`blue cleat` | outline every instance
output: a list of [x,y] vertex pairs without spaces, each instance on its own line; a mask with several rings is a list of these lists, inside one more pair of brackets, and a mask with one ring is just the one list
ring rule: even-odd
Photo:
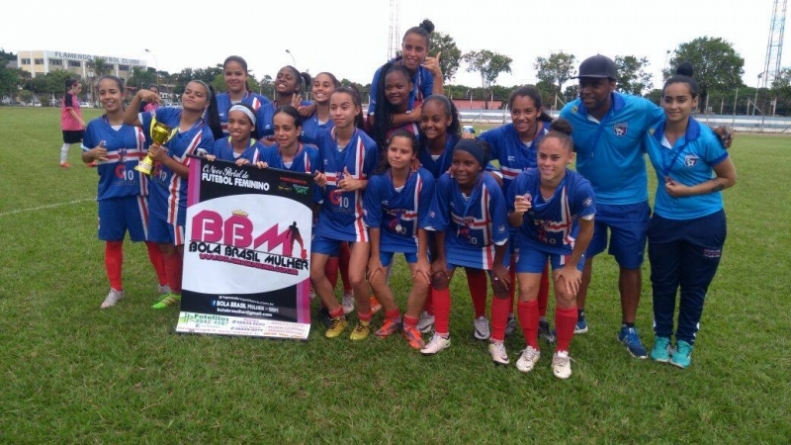
[[623,326],[617,337],[618,341],[625,345],[628,352],[634,357],[644,359],[648,357],[648,353],[646,349],[642,344],[638,336],[636,328]]

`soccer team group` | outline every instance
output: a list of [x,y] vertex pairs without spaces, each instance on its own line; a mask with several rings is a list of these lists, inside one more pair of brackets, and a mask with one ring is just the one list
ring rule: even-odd
[[[572,375],[569,348],[573,335],[588,331],[584,310],[594,256],[607,250],[618,261],[623,323],[617,337],[631,355],[688,368],[708,287],[717,271],[727,230],[720,191],[735,184],[736,172],[725,148],[730,142],[730,133],[699,124],[690,114],[697,104],[698,88],[690,64],[682,64],[664,86],[661,108],[645,99],[615,92],[617,73],[613,60],[599,54],[584,60],[579,67],[579,98],[565,106],[555,121],[543,110],[540,92],[530,85],[516,89],[507,101],[513,122],[475,136],[461,131],[458,110],[443,93],[443,78],[438,59],[427,55],[432,23],[427,20],[404,34],[401,56],[380,67],[374,75],[370,106],[365,117],[359,92],[325,71],[311,78],[290,65],[280,69],[275,80],[275,103],[247,89],[247,63],[235,55],[223,63],[227,93],[217,94],[201,80],[188,83],[178,107],[159,107],[156,87],[140,90],[125,109],[123,80],[103,75],[97,86],[104,114],[85,125],[78,106],[79,82],[69,81],[62,111],[65,154],[70,144],[82,141],[82,161],[98,168],[99,238],[105,242],[105,264],[111,288],[101,307],[111,307],[124,297],[122,280],[123,242],[127,232],[133,241],[144,241],[158,277],[161,297],[153,308],[163,308],[180,303],[189,154],[204,154],[214,159],[308,173],[316,178],[316,216],[312,239],[311,279],[329,339],[340,336],[347,328],[346,315],[357,309],[357,323],[349,336],[353,340],[401,334],[411,347],[428,356],[451,346],[449,322],[451,306],[449,285],[457,268],[464,267],[475,313],[474,336],[486,341],[494,364],[511,363],[503,341],[520,324],[526,344],[515,363],[518,370],[529,373],[540,360],[539,338],[555,346],[551,369],[562,380]],[[644,348],[634,324],[640,295],[642,265],[646,242],[651,266],[655,338],[652,350]],[[388,283],[393,254],[403,252],[413,279],[403,315]],[[659,178],[653,213],[648,205],[646,153]],[[159,121],[174,130],[164,145],[153,143],[150,129]],[[545,317],[551,280],[556,300],[555,327]],[[150,178],[133,169],[146,154],[155,160]],[[339,271],[346,291],[342,302],[334,296]],[[377,309],[383,312],[383,323],[375,331],[370,320]],[[487,289],[493,292],[489,321],[486,317]],[[302,101],[299,95],[310,87],[313,101]],[[434,331],[428,343],[421,335]],[[576,171],[567,167],[576,157]]]

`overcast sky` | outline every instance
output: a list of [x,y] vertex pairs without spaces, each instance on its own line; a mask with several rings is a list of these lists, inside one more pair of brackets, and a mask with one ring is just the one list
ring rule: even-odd
[[[229,54],[244,56],[257,78],[275,74],[281,66],[292,63],[291,52],[299,69],[315,74],[323,70],[365,84],[370,82],[375,68],[386,61],[389,19],[389,0],[297,1],[236,0],[229,2],[212,2],[217,8],[200,7],[198,2],[137,0],[133,2],[86,0],[71,1],[41,0],[34,2],[4,2],[0,31],[0,46],[7,51],[47,50],[142,59],[164,71],[176,72],[185,67],[201,68],[222,62]],[[539,2],[530,0],[442,1],[400,0],[400,34],[426,17],[433,21],[437,31],[450,34],[462,51],[489,49],[512,57],[512,74],[503,74],[496,82],[501,85],[536,83],[534,59],[560,50],[574,54],[580,61],[593,54],[647,56],[656,88],[661,82],[660,72],[666,62],[667,51],[700,36],[723,37],[745,60],[744,82],[753,87],[764,67],[773,0],[738,2],[731,0],[547,0]],[[480,85],[480,77],[466,72],[463,63],[453,83]],[[788,53],[782,65],[791,65]]]

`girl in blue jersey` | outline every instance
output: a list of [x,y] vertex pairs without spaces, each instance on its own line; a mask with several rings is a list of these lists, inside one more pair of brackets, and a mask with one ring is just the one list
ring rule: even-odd
[[407,308],[403,321],[403,335],[413,349],[422,349],[425,345],[417,325],[430,284],[430,265],[428,257],[428,236],[426,230],[429,210],[434,194],[434,177],[425,169],[412,170],[412,163],[416,158],[418,145],[415,135],[405,130],[396,130],[387,143],[383,164],[371,178],[366,188],[364,199],[364,220],[369,229],[371,253],[368,263],[368,280],[376,296],[383,306],[385,317],[383,325],[375,334],[380,337],[386,337],[398,331],[402,326],[400,313],[387,279],[394,253],[403,253],[409,266],[412,277],[412,287],[407,302]]
[[[418,158],[422,167],[428,169],[436,179],[450,170],[453,154],[453,148],[461,139],[461,126],[458,111],[453,103],[445,95],[437,94],[428,97],[423,103],[420,124],[420,133]],[[467,269],[467,279],[474,308],[474,337],[485,341],[489,336],[489,328],[486,316],[487,282],[485,270],[477,269]],[[432,291],[426,299],[425,309],[418,326],[422,333],[430,332],[434,322]],[[432,236],[429,249],[436,253],[436,247]]]
[[[538,342],[539,318],[537,298],[542,274],[548,260],[552,263],[556,305],[557,346],[552,363],[554,376],[564,379],[571,376],[569,349],[577,319],[576,296],[580,286],[585,252],[593,236],[595,206],[593,190],[589,182],[578,173],[567,168],[574,156],[570,124],[562,118],[552,123],[550,131],[538,145],[538,167],[521,172],[508,188],[509,224],[518,228],[516,240],[518,252],[515,266],[519,283],[518,314],[527,345],[516,364],[519,371],[530,372],[540,358]],[[495,329],[490,347],[495,362],[508,363],[508,357],[502,342],[503,336]],[[493,325],[497,326],[505,321],[501,313],[493,311]]]
[[280,69],[277,74],[274,82],[276,97],[273,105],[277,108],[287,105],[291,105],[298,109],[312,104],[308,101],[302,100],[301,93],[309,88],[312,84],[310,75],[304,72],[299,72],[294,66],[288,65]]
[[[410,74],[412,82],[412,88],[409,95],[408,107],[409,113],[400,113],[393,115],[391,126],[399,126],[419,121],[422,101],[432,94],[442,94],[444,89],[444,78],[439,64],[440,52],[434,57],[428,56],[429,46],[429,35],[434,29],[434,24],[426,18],[420,25],[407,30],[402,41],[401,56],[388,62],[404,66]],[[374,88],[379,83],[379,79],[382,75],[383,67],[379,67],[375,73],[371,84]],[[377,98],[372,95],[368,111],[369,117],[374,114],[377,104]]]
[[[543,112],[541,93],[534,86],[523,86],[514,91],[509,98],[509,106],[512,122],[503,126],[482,133],[479,138],[489,143],[492,151],[492,158],[498,161],[502,174],[504,193],[507,194],[510,185],[519,173],[527,169],[537,167],[537,148],[542,138],[548,133],[552,117]],[[541,319],[539,326],[539,335],[550,344],[555,340],[549,323],[546,319],[546,313],[549,289],[548,267],[544,267],[538,297],[539,312]],[[517,327],[512,312],[509,317],[507,333],[509,334]],[[511,255],[514,263],[516,230],[512,230]],[[511,286],[511,306],[513,311],[514,293],[516,286]],[[515,279],[515,268],[511,268],[511,280]]]
[[[697,106],[698,85],[692,76],[692,66],[685,62],[678,67],[677,74],[666,81],[663,91],[662,106],[666,116],[660,123],[650,129],[643,142],[657,176],[658,185],[655,197],[654,212],[648,228],[649,254],[653,292],[655,342],[649,357],[658,362],[668,362],[683,369],[691,365],[691,356],[699,326],[707,290],[718,268],[726,235],[726,223],[721,191],[734,185],[737,179],[734,165],[715,134],[709,128],[691,117],[691,111]],[[680,287],[680,296],[675,348],[671,348],[677,291]]]
[[340,87],[331,96],[330,109],[335,125],[332,129],[320,132],[318,139],[318,145],[323,162],[322,173],[316,177],[317,184],[323,187],[323,202],[321,206],[312,244],[311,269],[311,279],[314,289],[328,308],[332,321],[326,333],[327,338],[334,338],[341,334],[347,325],[343,308],[335,299],[333,289],[325,273],[325,266],[330,256],[338,255],[339,245],[343,242],[352,243],[349,271],[349,277],[357,304],[358,323],[351,335],[351,340],[363,340],[370,332],[371,311],[368,286],[365,280],[365,271],[370,249],[368,232],[363,221],[363,193],[377,162],[378,152],[374,141],[360,129],[362,125],[361,99],[358,91],[354,88]]
[[376,106],[374,111],[376,119],[371,115],[368,122],[371,136],[379,147],[386,147],[386,142],[395,130],[403,129],[416,135],[420,132],[417,122],[411,122],[399,125],[393,122],[394,116],[410,112],[409,108],[409,99],[410,93],[413,89],[413,83],[410,72],[404,65],[390,62],[382,67],[381,71],[382,75],[378,78],[378,83],[373,86]]
[[[186,221],[187,184],[189,173],[190,155],[202,150],[211,153],[215,137],[222,137],[213,89],[202,81],[194,80],[186,85],[182,98],[182,107],[163,107],[152,112],[137,114],[137,110],[141,101],[159,101],[158,94],[142,89],[135,95],[125,113],[124,118],[125,123],[143,128],[149,144],[148,154],[156,161],[150,179],[151,185],[149,201],[151,210],[151,217],[149,221],[149,235],[151,240],[158,243],[163,253],[170,292],[152,307],[160,309],[180,302],[184,234]],[[150,138],[151,129],[156,122],[161,122],[172,129],[171,138],[162,146],[153,143]],[[207,114],[208,122],[202,117]]]
[[314,106],[311,110],[311,114],[303,119],[301,140],[304,142],[314,144],[319,130],[332,128],[333,124],[329,108],[329,100],[332,94],[341,84],[333,74],[326,72],[321,72],[314,77],[311,92]]
[[[299,137],[302,132],[302,118],[297,109],[292,106],[288,105],[278,108],[273,118],[276,144],[263,150],[259,166],[264,166],[314,175],[318,175],[321,168],[320,155],[317,147],[313,145],[300,143]],[[317,203],[321,200],[321,190],[317,187]]]
[[248,71],[247,62],[242,57],[233,55],[226,58],[223,64],[223,75],[227,92],[217,94],[217,103],[219,116],[224,135],[228,134],[229,109],[236,104],[244,104],[252,107],[255,117],[254,138],[258,139],[266,135],[271,135],[271,121],[274,108],[268,98],[248,90]]
[[157,274],[160,295],[169,292],[162,253],[156,243],[147,240],[147,229],[149,216],[148,199],[148,178],[134,170],[140,159],[146,155],[144,132],[139,128],[123,124],[124,111],[123,107],[125,91],[123,81],[115,76],[104,75],[100,78],[97,85],[98,95],[106,114],[89,122],[85,132],[82,149],[82,159],[86,164],[96,162],[99,181],[97,197],[99,218],[98,237],[105,242],[105,266],[110,285],[110,291],[101,305],[102,309],[114,306],[124,295],[122,280],[123,242],[126,231],[133,242],[146,241],[149,258]]
[[509,277],[506,258],[508,237],[505,202],[500,185],[483,169],[488,163],[488,149],[485,142],[473,140],[461,140],[454,149],[450,174],[444,174],[437,182],[435,196],[430,210],[431,226],[427,230],[433,230],[437,239],[437,256],[432,266],[433,301],[435,316],[435,333],[430,342],[420,351],[425,355],[433,355],[450,346],[449,319],[451,302],[448,285],[457,267],[486,270],[493,275],[492,286],[496,301],[501,301],[505,304],[493,305],[493,311],[501,306],[505,309],[502,328],[504,332],[507,315]]
[[227,112],[227,122],[226,129],[229,135],[215,141],[211,154],[207,154],[206,158],[211,161],[218,159],[236,163],[237,165],[256,164],[261,161],[261,154],[265,147],[252,136],[256,128],[257,118],[254,110],[251,106],[244,104],[235,104]]

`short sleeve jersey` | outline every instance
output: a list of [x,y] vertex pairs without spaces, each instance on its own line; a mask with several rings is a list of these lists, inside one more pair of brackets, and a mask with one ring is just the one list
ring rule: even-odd
[[[240,103],[248,105],[254,110],[256,118],[256,134],[260,137],[273,134],[272,125],[272,118],[274,114],[274,108],[272,102],[265,97],[256,93],[246,92]],[[219,93],[216,98],[217,99],[218,111],[223,134],[228,135],[228,112],[235,103],[232,102],[228,93]]]
[[148,177],[134,170],[141,158],[147,155],[145,134],[141,128],[124,124],[117,128],[112,127],[106,118],[102,116],[89,122],[85,131],[82,146],[83,151],[89,151],[103,142],[107,152],[106,157],[108,161],[98,161],[96,169],[99,177],[97,201],[115,198],[139,195],[148,196]]

